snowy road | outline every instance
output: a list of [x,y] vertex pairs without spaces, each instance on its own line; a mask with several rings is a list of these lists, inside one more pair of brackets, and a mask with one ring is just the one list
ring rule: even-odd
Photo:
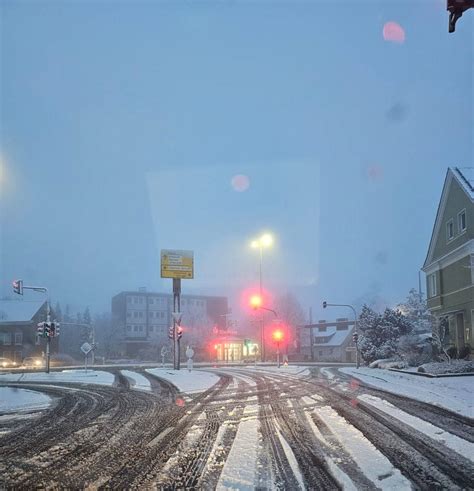
[[[113,385],[84,384],[57,375],[54,381],[3,381],[1,385],[24,388],[44,394],[53,401],[47,409],[41,406],[27,418],[0,415],[0,485],[7,488],[96,488],[220,489],[397,489],[468,489],[474,481],[474,421],[436,406],[366,386],[334,369],[315,370],[312,376],[308,370],[241,367],[192,372],[185,381],[189,394],[181,393],[170,380],[184,383],[186,371],[178,375],[151,370],[111,371]],[[193,373],[200,392],[193,391]]]

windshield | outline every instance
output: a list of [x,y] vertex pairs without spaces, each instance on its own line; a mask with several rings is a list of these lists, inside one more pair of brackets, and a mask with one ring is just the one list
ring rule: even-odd
[[7,415],[0,431],[2,482],[8,487],[215,489],[468,489],[474,479],[472,394],[474,306],[473,0],[361,1],[130,1],[2,0],[0,8],[0,417]]

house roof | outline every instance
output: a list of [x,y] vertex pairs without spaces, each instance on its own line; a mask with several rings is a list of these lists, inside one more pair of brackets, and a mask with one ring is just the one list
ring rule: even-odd
[[454,170],[454,174],[457,179],[459,183],[466,193],[474,201],[474,168],[465,168],[461,169],[455,166]]
[[[351,333],[353,329],[351,328],[344,330],[337,330],[336,326],[328,326],[326,330],[321,332],[314,333],[314,340],[313,346],[322,347],[324,346],[333,347],[341,346],[347,339]],[[322,337],[328,340],[324,342],[317,342],[316,339]]]
[[454,168],[448,168],[445,179],[436,215],[427,255],[423,267],[424,269],[431,264],[436,242],[436,238],[440,229],[442,216],[445,208],[450,187],[454,179],[464,191],[468,197],[474,202],[474,192],[473,181],[468,176],[466,171],[462,172],[460,168],[456,167]]
[[30,322],[38,311],[39,311],[45,302],[43,301],[8,300],[0,300],[0,325],[8,324],[16,322]]

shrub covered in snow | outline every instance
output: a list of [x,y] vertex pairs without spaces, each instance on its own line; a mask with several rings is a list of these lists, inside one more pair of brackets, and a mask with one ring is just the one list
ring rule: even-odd
[[412,325],[404,315],[398,310],[394,310],[386,308],[383,314],[379,314],[366,305],[364,305],[361,312],[358,323],[360,334],[359,343],[359,347],[362,358],[370,364],[373,360],[392,358],[400,353],[399,346],[400,337],[409,334],[412,330]]
[[393,368],[400,369],[407,368],[407,364],[404,360],[388,359],[379,359],[381,360],[376,360],[371,363],[370,363],[369,367],[372,368],[379,368],[386,369]]
[[474,361],[460,360],[453,360],[450,362],[439,362],[427,363],[418,367],[418,371],[424,373],[438,374],[461,373],[474,373]]

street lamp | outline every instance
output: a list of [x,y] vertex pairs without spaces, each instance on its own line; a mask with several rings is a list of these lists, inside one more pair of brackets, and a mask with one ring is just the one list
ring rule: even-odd
[[[273,245],[274,240],[272,235],[268,233],[264,233],[258,238],[251,241],[251,247],[259,250],[259,286],[260,300],[262,297],[262,273],[263,253],[263,249],[270,247]],[[265,361],[265,354],[264,317],[262,312],[261,319],[261,342],[262,346],[261,355],[261,361]]]
[[325,301],[323,301],[323,308],[327,308],[328,306],[333,307],[346,307],[352,309],[354,316],[354,333],[353,338],[355,342],[356,352],[356,368],[358,369],[360,365],[359,360],[358,336],[357,317],[356,310],[352,305],[346,304],[332,304]]

